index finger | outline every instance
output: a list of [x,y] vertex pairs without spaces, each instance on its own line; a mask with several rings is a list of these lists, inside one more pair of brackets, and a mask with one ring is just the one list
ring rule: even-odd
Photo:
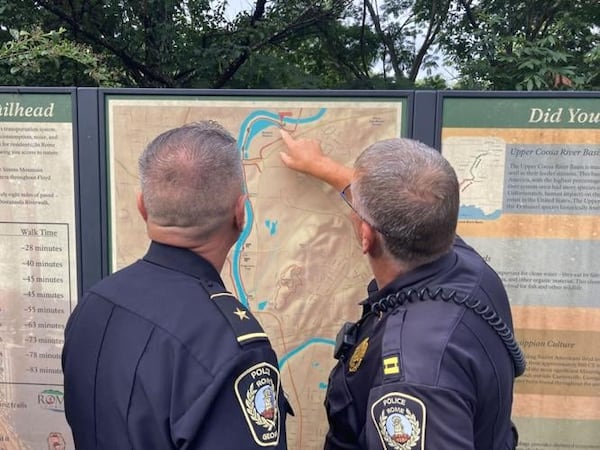
[[293,142],[294,144],[295,140],[291,135],[291,134],[282,128],[279,130],[283,140],[287,146],[290,146]]

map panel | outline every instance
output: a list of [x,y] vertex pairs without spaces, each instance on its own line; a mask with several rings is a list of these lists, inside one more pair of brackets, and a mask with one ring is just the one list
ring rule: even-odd
[[318,139],[325,153],[343,164],[351,165],[359,152],[376,140],[401,136],[404,99],[306,99],[300,100],[254,99],[250,100],[129,98],[116,96],[107,99],[108,159],[111,207],[111,261],[113,270],[121,268],[142,256],[148,245],[143,222],[137,213],[135,196],[139,189],[137,158],[147,143],[158,134],[173,127],[198,120],[213,119],[223,124],[237,139],[245,173],[246,188],[249,198],[246,207],[246,226],[239,240],[231,251],[222,275],[226,285],[256,316],[268,333],[278,355],[283,385],[297,415],[288,419],[288,441],[290,449],[307,450],[322,448],[327,426],[323,405],[329,372],[335,362],[332,356],[335,335],[345,321],[357,319],[360,311],[357,303],[365,297],[370,271],[352,231],[348,209],[337,193],[323,183],[285,168],[278,154],[285,149],[278,129],[283,128],[296,136]]
[[472,137],[458,138],[447,138],[444,144],[444,155],[451,163],[456,171],[459,182],[461,203],[460,214],[460,219],[495,219],[501,214],[503,198],[503,187],[505,152],[505,142],[501,139],[485,137]]

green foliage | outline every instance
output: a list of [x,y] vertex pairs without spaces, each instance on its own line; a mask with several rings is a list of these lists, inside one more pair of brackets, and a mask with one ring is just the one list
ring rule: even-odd
[[600,54],[599,45],[600,1],[592,0],[468,0],[457,2],[449,0],[382,0],[378,1],[326,0],[256,0],[247,3],[250,10],[229,14],[226,0],[0,0],[0,85],[107,86],[188,88],[401,89],[446,89],[448,84],[436,71],[444,59],[458,69],[460,79],[456,87],[467,89],[521,90],[572,89],[598,89],[600,85]]
[[563,50],[554,50],[557,46],[555,37],[549,36],[534,43],[518,37],[513,39],[509,39],[505,48],[512,48],[510,53],[498,54],[498,59],[500,70],[495,73],[495,85],[506,86],[511,89],[522,90],[548,90],[558,88],[569,88],[576,84],[583,84],[583,79],[576,74],[576,67],[568,64],[571,56]]
[[119,74],[110,71],[103,62],[101,56],[94,54],[88,46],[72,42],[64,37],[65,32],[63,28],[45,33],[36,28],[31,31],[8,30],[13,40],[5,41],[0,48],[0,65],[3,69],[0,73],[0,84],[7,85],[27,85],[31,83],[44,86],[77,84],[99,86],[99,85],[112,86],[118,85]]
[[460,70],[460,88],[503,90],[593,89],[598,87],[598,66],[593,63],[600,38],[597,25],[600,21],[600,3],[596,0],[557,0],[550,2],[543,0],[533,0],[526,2],[518,0],[475,0],[470,2],[463,2],[452,9],[440,40],[443,49]]
[[[18,1],[0,0],[0,23],[17,23],[19,28],[28,30],[36,26],[45,31],[64,27],[66,37],[73,42],[88,45],[96,55],[111,55],[105,61],[114,72],[126,74],[122,81],[131,86],[148,87],[197,88],[215,88],[236,86],[249,86],[254,82],[262,79],[261,73],[268,73],[272,67],[260,67],[263,62],[283,61],[277,47],[299,36],[309,39],[325,24],[338,17],[347,5],[347,0],[311,1],[256,1],[254,11],[241,12],[231,18],[225,15],[227,1],[187,0],[22,0]],[[242,70],[252,60],[259,67]]]
[[435,75],[426,77],[417,81],[415,85],[416,89],[429,90],[433,89],[436,90],[444,90],[448,88],[448,83],[441,75],[437,74]]

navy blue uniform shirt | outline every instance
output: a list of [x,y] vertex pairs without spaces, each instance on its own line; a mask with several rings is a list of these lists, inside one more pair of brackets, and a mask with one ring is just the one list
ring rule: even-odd
[[67,324],[63,354],[66,417],[72,429],[76,448],[81,450],[108,449],[164,450],[177,449],[234,450],[267,448],[286,449],[285,421],[288,405],[280,385],[277,358],[262,329],[248,310],[224,289],[220,276],[211,264],[191,251],[153,242],[145,258],[106,278],[90,289],[75,309]]
[[[330,426],[324,449],[385,450],[499,450],[512,449],[514,445],[510,419],[512,406],[515,365],[507,348],[493,327],[471,309],[452,301],[438,299],[412,300],[378,314],[369,313],[359,328],[356,343],[331,371],[325,405]],[[458,238],[452,250],[436,261],[416,269],[370,295],[364,303],[365,311],[390,294],[403,290],[442,287],[446,297],[454,290],[457,299],[469,296],[492,308],[512,331],[513,326],[508,298],[499,277],[473,249]]]

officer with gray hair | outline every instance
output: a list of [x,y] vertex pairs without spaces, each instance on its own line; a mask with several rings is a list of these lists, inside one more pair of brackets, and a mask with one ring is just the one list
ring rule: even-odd
[[362,251],[369,261],[374,277],[368,288],[368,297],[361,302],[363,313],[357,323],[346,323],[338,335],[335,356],[339,360],[330,375],[325,404],[329,427],[324,446],[325,450],[426,449],[462,450],[504,450],[516,447],[517,435],[511,420],[514,379],[525,370],[524,357],[515,339],[509,302],[500,278],[477,252],[456,235],[459,207],[459,185],[454,170],[439,152],[417,141],[399,138],[380,141],[366,148],[357,159],[353,168],[344,167],[324,154],[317,140],[295,139],[285,131],[281,132],[287,149],[280,156],[287,167],[326,182],[338,191],[351,209],[351,220]]
[[66,417],[72,430],[76,449],[101,449],[173,450],[286,448],[285,418],[289,408],[281,387],[277,358],[266,335],[252,314],[225,287],[220,275],[228,253],[244,228],[246,195],[243,190],[243,169],[235,139],[218,123],[206,120],[165,131],[149,143],[139,159],[141,190],[136,204],[145,222],[150,243],[149,250],[143,258],[105,278],[90,289],[74,310],[67,324],[63,354]]

